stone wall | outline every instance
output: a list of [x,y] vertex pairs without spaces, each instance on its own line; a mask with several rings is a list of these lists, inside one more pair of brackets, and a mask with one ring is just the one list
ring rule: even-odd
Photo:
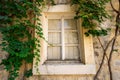
[[[28,79],[25,80],[93,80],[93,76],[95,75],[74,75],[70,76],[72,75],[66,75],[68,76],[62,75],[63,76],[59,75],[55,75],[51,76],[33,76]],[[111,64],[112,68],[113,76],[113,80],[120,80],[120,74],[119,76],[120,72],[120,36],[118,36],[116,44],[115,43],[116,47],[115,48],[119,50],[116,53],[115,50],[112,58],[112,66]],[[99,65],[100,65],[103,53],[103,51],[97,38],[93,38],[94,44],[93,42],[94,46],[94,52],[96,65],[96,69],[98,69]],[[108,41],[112,38],[114,28],[114,22],[110,21],[107,21],[104,23],[103,24],[104,27],[109,26],[111,26],[113,29],[109,34],[108,36],[104,37],[102,37],[100,38],[103,45],[105,46]],[[99,76],[99,80],[110,80],[109,77],[109,73],[107,65],[107,58],[106,58],[100,74]],[[0,80],[8,80],[8,76],[9,74],[4,70],[4,66],[0,66]],[[3,51],[2,50],[0,46],[0,62],[1,64],[1,60],[7,57],[7,53]],[[20,78],[19,76],[18,80],[23,80],[23,75],[22,71],[24,70],[25,66],[23,65],[20,70]],[[57,5],[59,3],[64,4],[62,3],[67,3],[66,1],[70,2],[68,1],[70,0],[56,0]],[[110,10],[111,10],[110,6],[108,4],[107,9]],[[2,37],[1,33],[0,36],[0,42],[1,44]],[[117,0],[113,0],[116,2],[117,2]],[[113,12],[113,17],[115,16]],[[117,3],[114,5],[117,6]],[[109,48],[108,52],[109,54],[109,50],[110,50]],[[113,24],[111,24],[112,22]]]

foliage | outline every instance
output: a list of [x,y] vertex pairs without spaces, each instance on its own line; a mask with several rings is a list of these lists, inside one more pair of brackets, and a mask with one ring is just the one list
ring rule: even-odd
[[[38,37],[44,38],[43,35],[42,28],[40,27],[41,25],[42,24],[38,23],[37,22],[35,26],[35,22],[36,20],[41,21],[36,17],[42,15],[40,14],[43,6],[44,6],[46,1],[44,0],[0,0],[0,30],[3,35],[2,43],[1,45],[3,48],[3,50],[10,54],[8,56],[6,59],[3,59],[1,64],[5,65],[5,69],[10,72],[9,80],[15,80],[19,75],[19,70],[21,66],[23,61],[24,61],[27,63],[32,63],[33,61],[33,59],[35,56],[37,61],[36,64],[37,67],[39,59],[40,55],[38,53],[40,52],[38,48],[39,46],[40,48],[40,41],[32,35],[34,35],[34,32],[38,34],[40,36]],[[77,7],[75,19],[81,18],[82,20],[82,26],[87,29],[88,29],[88,32],[84,33],[88,36],[91,35],[96,36],[107,35],[107,30],[106,30],[96,24],[102,23],[100,22],[104,21],[104,18],[109,18],[109,16],[106,11],[105,8],[105,4],[110,1],[108,0],[71,0],[72,5],[77,5]],[[30,68],[30,70],[25,72],[26,77],[28,77],[32,75],[31,73],[32,71]],[[54,4],[54,1],[52,0],[48,0],[47,3]],[[33,55],[33,50],[35,50],[34,54]],[[30,32],[32,31],[33,33]],[[50,1],[52,2],[49,2]]]
[[[112,61],[113,52],[117,49],[115,49],[115,45],[117,38],[117,36],[120,35],[119,30],[120,32],[119,28],[120,20],[120,0],[118,0],[118,8],[115,8],[113,5],[112,0],[72,0],[72,4],[75,5],[79,6],[78,7],[76,11],[76,17],[74,18],[78,19],[82,19],[82,26],[87,29],[88,29],[88,32],[85,33],[88,37],[91,33],[91,35],[96,36],[97,36],[99,42],[103,51],[103,54],[101,62],[96,74],[94,77],[94,80],[98,80],[98,76],[100,72],[105,61],[105,57],[107,59],[107,63],[109,74],[110,80],[113,80],[113,74],[111,65],[112,65],[111,61]],[[106,3],[107,3],[110,2],[110,4],[111,8],[115,15],[115,20],[113,20],[115,23],[114,29],[115,27],[115,29],[113,33],[114,34],[112,39],[107,41],[107,44],[105,40],[105,43],[107,45],[102,44],[102,43],[99,37],[98,36],[104,35],[104,36],[108,34],[109,29],[106,29],[106,30],[95,24],[98,24],[102,22],[105,18],[109,18],[110,17],[106,11],[105,8]]]
[[29,70],[25,72],[25,75],[28,79],[28,77],[32,76],[32,69]]
[[[76,11],[76,15],[75,19],[80,19],[78,18],[82,19],[82,26],[87,29],[88,29],[88,32],[85,33],[88,37],[91,33],[91,35],[96,36],[97,36],[99,42],[103,51],[103,54],[101,62],[96,74],[94,77],[94,80],[98,80],[98,76],[101,70],[105,60],[105,58],[107,59],[107,63],[109,74],[110,80],[113,80],[113,76],[111,64],[113,52],[115,51],[115,45],[117,38],[117,37],[120,33],[119,32],[120,16],[120,0],[118,0],[118,8],[115,8],[113,5],[112,0],[72,0],[72,4],[75,5],[79,6],[78,7]],[[103,36],[107,35],[107,34],[109,30],[110,29],[104,29],[101,27],[95,24],[98,24],[104,21],[105,18],[109,18],[110,17],[108,13],[106,12],[105,7],[106,3],[110,2],[110,4],[111,8],[115,15],[115,20],[113,20],[115,23],[114,29],[115,27],[115,29],[113,33],[114,34],[112,39],[107,41],[107,44],[105,40],[105,43],[107,45],[102,44],[101,40],[100,40],[99,36],[100,36],[104,35]]]
[[75,19],[77,19],[81,18],[82,20],[82,26],[87,29],[88,29],[88,32],[85,33],[88,37],[90,34],[94,36],[108,35],[107,34],[107,30],[106,30],[96,24],[102,23],[100,22],[104,21],[104,18],[108,18],[110,17],[106,11],[105,8],[105,4],[109,2],[109,0],[72,0],[72,5],[77,5],[76,15]]
[[[33,62],[33,58],[36,57],[37,61],[41,61],[39,59],[40,55],[38,53],[39,51],[37,49],[38,45],[40,48],[40,43],[37,42],[41,42],[40,41],[32,35],[35,33],[31,33],[31,31],[35,32],[34,31],[36,28],[36,32],[42,39],[43,37],[42,28],[40,26],[42,25],[39,23],[38,22],[35,26],[35,20],[39,20],[35,17],[38,16],[40,16],[41,9],[38,8],[38,6],[42,8],[44,5],[44,0],[34,0],[36,1],[28,0],[0,0],[0,30],[3,35],[3,37],[1,45],[3,47],[2,49],[8,53],[9,53],[8,57],[5,59],[3,59],[1,64],[5,65],[5,68],[8,72],[9,70],[9,80],[15,80],[19,73],[19,70],[21,66],[23,61],[25,61],[27,63],[31,63]],[[30,70],[31,71],[27,71],[25,75],[27,75],[28,78],[30,74],[31,76],[32,71]],[[34,55],[33,53],[33,49],[34,50],[36,51]],[[31,18],[29,17],[34,16]],[[35,43],[36,42],[38,43]],[[37,66],[37,63],[36,64]]]

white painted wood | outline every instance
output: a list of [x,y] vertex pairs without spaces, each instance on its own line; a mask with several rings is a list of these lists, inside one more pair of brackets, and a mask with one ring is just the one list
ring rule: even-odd
[[[78,55],[80,53],[74,53],[74,46],[78,46],[78,37],[77,32],[78,32],[76,27],[76,23],[74,19],[72,18],[74,17],[66,16],[68,17],[64,16],[60,15],[62,16],[57,17],[58,16],[49,16],[48,21],[48,26],[51,28],[47,28],[50,30],[48,31],[49,37],[48,35],[49,39],[48,40],[50,44],[51,44],[55,46],[53,47],[57,46],[53,44],[57,43],[55,44],[59,44],[58,43],[62,42],[62,52],[61,54],[62,60],[67,59],[77,59],[79,58],[74,58],[74,55]],[[65,50],[68,49],[69,52],[67,53],[66,54]],[[59,32],[61,32],[61,36],[62,37],[58,37],[60,36],[59,34],[58,36]],[[68,46],[70,47],[66,48],[65,49],[65,45],[66,47]],[[61,18],[59,17],[62,17],[62,20]],[[60,18],[61,19],[61,23],[60,20]],[[61,31],[59,30],[62,29]],[[59,27],[56,27],[57,26]],[[60,40],[61,38],[61,41]],[[65,44],[66,43],[68,44]]]
[[57,46],[55,47],[59,46],[62,46],[62,44],[48,44],[48,48],[50,46]]
[[60,57],[61,51],[60,50],[60,46],[57,45],[60,45],[61,41],[61,32],[60,34],[61,30],[60,32],[61,28],[61,20],[59,19],[48,19],[48,41],[50,45],[51,43],[50,47],[48,44],[48,60],[51,60],[60,59],[61,55]]
[[70,48],[70,46],[74,47],[75,46],[79,46],[79,44],[65,44],[65,46],[69,46]]
[[79,31],[78,33],[79,35],[79,47],[78,47],[80,51],[80,52],[79,56],[82,63],[85,63],[85,59],[84,48],[84,40],[83,36],[84,36],[83,28],[81,24],[81,19],[78,19],[77,22],[77,27]]
[[72,17],[71,19],[65,19],[64,25],[65,29],[65,44],[66,42],[65,47],[66,45],[65,50],[67,49],[67,52],[66,50],[65,55],[66,59],[72,59],[70,60],[74,59],[79,60],[79,54],[81,54],[77,52],[79,52],[78,49],[78,43],[79,45],[78,38],[78,34],[77,27],[75,26],[77,26],[75,21]]
[[61,40],[62,38],[61,42],[62,40],[62,60],[66,59],[65,58],[65,46],[64,33],[64,16],[62,16],[62,34],[61,32],[62,37]]
[[58,33],[62,31],[60,30],[50,30],[47,32],[52,32],[50,33],[55,32],[57,33],[58,31]]
[[65,30],[65,32],[78,32],[78,30]]

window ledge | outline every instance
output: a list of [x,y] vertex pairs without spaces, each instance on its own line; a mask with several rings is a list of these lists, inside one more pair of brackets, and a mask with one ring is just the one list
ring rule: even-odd
[[[81,47],[80,54],[81,52],[80,56],[81,62],[85,63],[86,64],[79,63],[75,63],[75,64],[67,62],[70,64],[44,64],[47,59],[47,43],[43,40],[41,38],[41,47],[39,48],[40,50],[40,56],[41,54],[40,60],[41,60],[36,68],[35,64],[36,66],[36,59],[34,59],[33,66],[33,75],[83,75],[87,74],[88,75],[92,74],[96,74],[96,69],[94,57],[93,43],[92,36],[87,37],[83,34],[88,30],[82,28],[81,25],[82,27],[81,22],[81,21],[79,18],[78,23],[79,23],[78,26],[80,26],[80,35],[81,39],[80,40],[81,44],[80,42]],[[48,35],[47,33],[48,31],[47,18],[54,18],[50,16],[53,16],[57,18],[59,18],[58,14],[63,15],[64,13],[65,17],[67,14],[67,17],[72,16],[74,16],[74,11],[76,7],[73,8],[69,5],[57,5],[55,6],[51,6],[45,10],[43,10],[42,16],[38,17],[41,21],[42,26],[41,27],[43,28],[43,32],[46,39],[47,39]],[[35,37],[38,38],[38,36],[39,35],[35,34]],[[69,16],[68,15],[69,13]]]
[[34,75],[79,75],[83,74],[81,75],[88,74],[96,74],[96,69],[95,71],[96,67],[95,69],[95,64],[86,64],[88,65],[80,64],[72,64],[74,65],[68,64],[60,65],[56,64],[58,65],[52,64],[54,65],[45,64],[47,65],[43,65],[39,66],[39,68],[40,74],[34,71],[33,72]]

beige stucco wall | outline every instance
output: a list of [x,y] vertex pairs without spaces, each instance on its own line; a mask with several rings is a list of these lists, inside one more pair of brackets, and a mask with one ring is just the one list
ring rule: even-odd
[[[33,76],[26,80],[93,80],[93,76],[95,75],[66,75],[68,76],[64,75],[55,75],[51,76]],[[116,45],[116,49],[118,49],[118,52],[114,52],[112,60],[112,66],[113,76],[113,80],[120,80],[120,74],[119,76],[120,72],[120,35],[117,39]],[[94,44],[93,42],[94,46],[94,52],[96,65],[96,69],[98,69],[98,67],[100,64],[102,57],[103,52],[98,40],[96,39],[98,38],[93,38]],[[99,80],[109,80],[109,74],[107,64],[107,59],[106,59],[100,74],[99,76]],[[0,66],[0,80],[8,80],[8,73],[4,70],[4,66]],[[104,45],[105,47],[105,45],[108,39],[109,40],[112,36],[111,37],[112,33],[111,31],[109,35],[105,37],[101,37],[102,42]],[[0,64],[2,59],[7,57],[7,53],[3,51],[2,50],[0,46]],[[21,67],[20,76],[18,79],[19,80],[23,80],[23,75],[22,71],[23,71],[25,67],[24,65]],[[104,26],[109,26],[113,27],[114,25],[113,21],[111,25],[111,21],[106,21],[104,24]],[[56,1],[56,3],[62,3],[63,5],[62,1],[63,2],[62,0],[60,0],[57,2],[57,0]],[[0,41],[1,43],[2,36],[0,33]],[[110,10],[110,8],[108,5],[107,9]],[[117,3],[117,0],[115,0],[113,1]],[[66,1],[64,0],[64,3],[66,3]],[[68,0],[67,0],[68,2],[70,1]],[[116,4],[115,6],[117,6]],[[113,15],[114,17],[114,14]]]

